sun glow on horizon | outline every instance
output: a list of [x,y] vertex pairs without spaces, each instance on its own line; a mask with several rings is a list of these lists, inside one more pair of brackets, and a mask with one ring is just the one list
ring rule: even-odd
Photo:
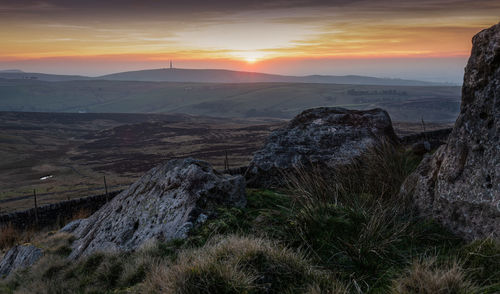
[[[387,59],[373,68],[385,76],[386,63],[398,64],[397,70],[391,70],[390,75],[400,76],[415,69],[415,63],[400,60],[433,59],[462,60],[469,56],[472,36],[481,30],[497,22],[500,11],[500,4],[493,0],[477,0],[481,4],[458,0],[426,0],[398,1],[384,0],[362,1],[292,1],[270,0],[268,5],[255,5],[254,1],[201,1],[173,4],[168,1],[145,1],[152,5],[143,5],[134,0],[106,1],[79,1],[43,0],[48,5],[40,6],[38,0],[24,0],[18,4],[0,5],[0,69],[17,68],[28,71],[41,71],[76,72],[94,75],[122,70],[138,70],[158,65],[167,66],[171,58],[191,68],[225,68],[285,74],[314,73],[333,74],[339,71],[331,64],[358,63],[363,73],[367,73],[371,60]],[[422,65],[419,70],[433,76],[434,71]],[[347,66],[342,73],[353,72]]]
[[231,54],[237,60],[243,60],[247,63],[249,64],[253,64],[258,62],[266,58],[265,54],[262,53],[257,51],[246,51],[244,52],[238,52]]
[[245,61],[248,63],[254,63],[258,60],[257,59],[252,57],[249,57],[245,58]]

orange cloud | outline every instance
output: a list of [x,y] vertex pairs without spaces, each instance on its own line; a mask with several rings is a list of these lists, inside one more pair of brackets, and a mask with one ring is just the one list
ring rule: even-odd
[[231,62],[246,68],[253,67],[267,60],[281,59],[350,58],[442,57],[465,56],[469,54],[472,36],[480,30],[499,21],[500,5],[497,1],[480,0],[476,1],[447,0],[395,1],[384,0],[364,1],[295,1],[290,9],[280,1],[272,1],[264,7],[257,5],[255,1],[214,1],[211,5],[203,4],[201,0],[168,5],[163,1],[146,0],[148,5],[139,5],[137,1],[93,1],[83,2],[55,0],[43,1],[28,1],[22,5],[0,5],[0,62],[37,59],[42,60],[127,60],[131,62],[178,60]]

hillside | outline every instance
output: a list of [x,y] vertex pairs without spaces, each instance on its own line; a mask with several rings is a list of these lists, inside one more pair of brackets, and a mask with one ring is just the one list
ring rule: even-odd
[[0,70],[0,78],[7,79],[15,79],[49,81],[51,82],[58,81],[92,80],[144,81],[157,82],[183,82],[206,83],[311,83],[346,84],[409,86],[434,86],[443,84],[411,80],[384,78],[379,78],[366,76],[350,75],[341,76],[321,75],[297,76],[278,75],[253,72],[236,71],[217,69],[190,69],[171,68],[167,69],[156,69],[122,72],[102,76],[94,77],[75,75],[61,75],[38,73],[25,72],[18,70]]
[[76,75],[60,75],[40,73],[35,73],[25,72],[18,70],[2,70],[0,73],[0,79],[29,80],[36,80],[53,82],[60,81],[83,80],[87,80],[92,78],[89,77],[82,76]]
[[0,111],[68,112],[113,113],[167,113],[171,112],[224,117],[262,117],[291,118],[303,109],[321,106],[338,106],[349,108],[365,109],[380,107],[386,109],[395,121],[420,121],[422,117],[427,121],[454,121],[459,110],[460,87],[448,86],[374,86],[362,85],[302,83],[249,83],[227,84],[122,81],[89,80],[85,81],[47,82],[35,80],[0,80]]
[[268,74],[261,73],[213,69],[188,69],[170,68],[168,69],[159,69],[132,71],[113,74],[98,77],[98,79],[130,81],[180,82],[226,83],[311,83],[346,84],[381,85],[408,86],[422,86],[439,85],[433,83],[411,80],[380,78],[353,75],[339,76],[321,75],[299,76],[292,76]]

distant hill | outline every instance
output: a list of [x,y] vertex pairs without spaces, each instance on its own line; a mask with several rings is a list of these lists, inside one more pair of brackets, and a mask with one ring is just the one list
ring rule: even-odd
[[236,71],[216,69],[189,69],[170,68],[166,69],[157,69],[123,72],[96,77],[92,77],[75,75],[59,75],[39,73],[31,73],[18,70],[4,70],[0,71],[0,78],[9,79],[37,80],[54,82],[80,80],[104,80],[127,81],[169,82],[210,83],[312,83],[335,84],[372,85],[397,86],[437,86],[442,84],[413,80],[382,78],[352,75],[338,76],[323,75],[295,76],[278,75],[252,72]]
[[157,69],[134,71],[124,72],[101,76],[97,79],[128,81],[178,82],[224,83],[264,83],[269,82],[273,83],[277,82],[292,83],[313,83],[371,85],[415,86],[424,86],[439,85],[434,83],[412,80],[381,78],[351,75],[341,76],[318,75],[302,76],[291,76],[267,74],[262,73],[212,69],[187,69],[169,68],[167,69]]
[[5,70],[0,70],[0,73],[23,73],[23,71],[15,69],[9,69]]
[[35,80],[55,82],[63,81],[80,80],[88,80],[93,78],[83,76],[75,75],[59,75],[39,73],[31,73],[25,72],[18,70],[2,70],[0,73],[0,78],[7,79]]

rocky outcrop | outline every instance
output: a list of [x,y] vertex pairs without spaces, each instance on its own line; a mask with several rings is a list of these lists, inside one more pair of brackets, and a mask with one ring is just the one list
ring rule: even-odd
[[191,159],[179,159],[169,161],[148,171],[144,176],[87,219],[79,220],[68,224],[62,231],[72,233],[76,238],[70,258],[77,258],[98,251],[134,250],[146,241],[152,239],[165,241],[176,238],[184,238],[192,227],[204,221],[215,214],[215,208],[220,205],[242,206],[246,204],[244,179],[241,175],[233,176],[216,172],[207,162]]
[[481,238],[491,236],[500,240],[500,78],[500,23],[477,34],[473,39],[473,49],[465,71],[460,114],[446,144],[440,147],[433,156],[425,158],[416,171],[407,180],[402,188],[402,194],[413,195],[417,208],[424,214],[434,218],[454,232],[468,239]]
[[12,248],[5,254],[3,258],[0,262],[0,278],[7,276],[14,271],[20,269],[30,266],[40,259],[43,255],[43,251],[39,248],[32,245],[17,245]]
[[283,185],[283,172],[291,171],[298,166],[319,165],[331,168],[340,165],[346,164],[372,146],[379,140],[384,139],[396,142],[398,140],[394,132],[391,120],[387,112],[381,109],[375,109],[363,111],[321,107],[307,110],[298,115],[286,126],[273,132],[267,140],[265,146],[255,154],[247,172],[247,180],[250,185],[265,187]]

